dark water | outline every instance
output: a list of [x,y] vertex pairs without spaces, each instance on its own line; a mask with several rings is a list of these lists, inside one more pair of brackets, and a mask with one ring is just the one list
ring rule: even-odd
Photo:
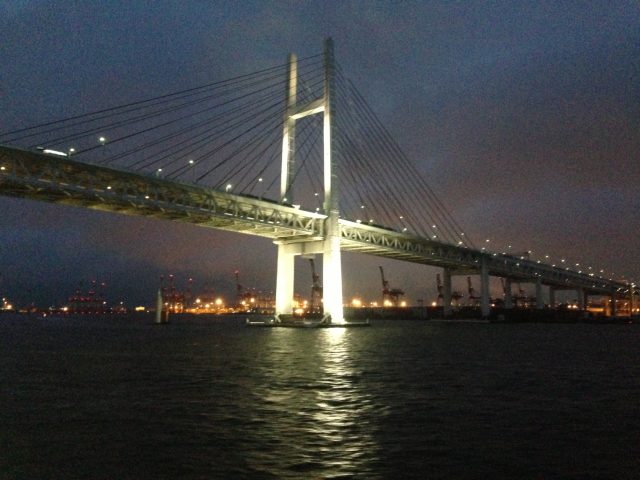
[[129,320],[38,320],[0,316],[0,479],[59,479],[366,478],[419,478],[610,479],[640,478],[640,348],[640,325],[461,324],[387,321],[362,329],[266,329],[245,327],[239,319],[196,319],[159,327]]

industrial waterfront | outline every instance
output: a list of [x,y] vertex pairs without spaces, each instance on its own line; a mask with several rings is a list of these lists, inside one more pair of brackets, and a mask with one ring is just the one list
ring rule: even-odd
[[0,476],[7,479],[40,478],[150,479],[163,478],[436,478],[634,478],[637,473],[637,446],[640,439],[638,325],[436,323],[395,320],[374,320],[372,328],[305,330],[245,328],[242,316],[180,318],[161,328],[125,315],[106,323],[96,318],[44,319],[6,314],[0,317],[0,348],[2,445]]

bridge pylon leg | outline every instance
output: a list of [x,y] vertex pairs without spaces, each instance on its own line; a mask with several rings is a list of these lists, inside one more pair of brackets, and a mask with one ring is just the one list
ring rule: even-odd
[[285,244],[278,244],[276,292],[276,300],[275,311],[276,315],[283,314],[291,314],[293,310],[294,286],[294,261],[295,255],[291,250],[290,246]]
[[331,212],[330,216],[327,220],[328,230],[326,239],[324,240],[323,263],[323,305],[325,314],[331,315],[331,323],[335,324],[344,323],[344,319],[342,291],[342,277],[341,264],[340,235],[337,212]]

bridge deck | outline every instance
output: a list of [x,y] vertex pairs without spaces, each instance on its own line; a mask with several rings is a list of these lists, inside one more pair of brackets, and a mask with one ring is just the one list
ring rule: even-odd
[[[233,194],[212,189],[75,161],[65,157],[52,156],[0,145],[0,195],[78,206],[130,215],[146,216],[190,223],[205,227],[261,236],[280,241],[304,241],[323,238],[325,215],[302,210],[255,197]],[[447,244],[382,228],[340,219],[342,250],[449,268],[470,274],[479,272],[484,261],[489,274],[525,281],[536,281],[559,288],[582,288],[592,294],[609,294],[627,289],[627,285],[588,274],[511,256],[484,252]]]

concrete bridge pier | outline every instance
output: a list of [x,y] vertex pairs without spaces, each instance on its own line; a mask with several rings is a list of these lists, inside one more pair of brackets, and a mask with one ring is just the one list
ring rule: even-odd
[[511,278],[506,277],[508,278],[504,278],[504,305],[505,309],[513,309],[513,302],[512,285]]
[[549,289],[549,304],[550,308],[555,308],[556,306],[556,288],[555,288],[552,286],[550,286]]
[[576,291],[578,305],[578,309],[582,311],[586,310],[587,303],[586,302],[587,296],[585,290],[582,288],[577,288]]
[[490,297],[489,292],[489,274],[487,258],[483,255],[481,262],[480,276],[481,290],[481,313],[483,318],[489,317],[491,309]]
[[538,278],[535,283],[536,307],[536,309],[543,309],[544,307],[543,292],[541,279]]
[[613,317],[617,316],[616,294],[616,292],[614,288],[611,289],[610,298],[611,298],[610,305],[610,315]]
[[331,316],[331,323],[344,323],[342,296],[342,286],[340,236],[335,235],[337,224],[337,216],[334,220],[335,226],[331,229],[331,219],[327,220],[329,231],[325,240],[302,241],[288,243],[284,242],[275,242],[278,246],[277,274],[276,287],[276,314],[291,314],[293,310],[295,267],[294,261],[296,255],[306,255],[323,254],[323,312]]
[[452,276],[450,268],[443,268],[443,316],[446,317],[451,316],[452,312]]

